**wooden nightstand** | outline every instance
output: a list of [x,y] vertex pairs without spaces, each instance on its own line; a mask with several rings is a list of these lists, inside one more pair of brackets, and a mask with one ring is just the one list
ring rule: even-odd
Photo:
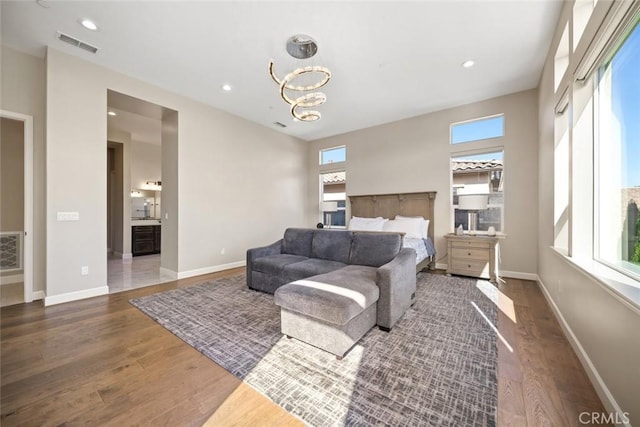
[[496,237],[491,237],[483,235],[476,235],[476,236],[448,234],[444,236],[447,240],[448,246],[448,264],[447,273],[488,279],[493,282],[496,282],[499,275],[498,270],[497,259],[499,259],[499,240],[504,236]]

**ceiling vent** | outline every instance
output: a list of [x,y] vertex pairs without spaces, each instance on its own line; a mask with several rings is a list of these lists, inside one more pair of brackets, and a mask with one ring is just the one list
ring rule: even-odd
[[278,121],[273,123],[273,124],[277,126],[282,128],[286,128],[287,126],[284,124]]
[[68,35],[61,32],[58,32],[57,38],[62,41],[89,52],[95,54],[99,49],[96,47]]

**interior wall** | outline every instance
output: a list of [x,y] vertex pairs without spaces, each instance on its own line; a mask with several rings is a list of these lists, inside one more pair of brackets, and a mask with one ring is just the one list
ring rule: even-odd
[[162,149],[160,144],[154,144],[137,141],[132,141],[132,147],[131,170],[131,178],[132,188],[143,189],[147,188],[146,181],[162,181],[161,166]]
[[33,236],[33,288],[34,292],[44,291],[46,286],[46,205],[45,197],[46,191],[45,137],[45,65],[44,60],[12,49],[2,45],[0,52],[0,85],[2,89],[0,96],[0,109],[31,116],[33,117],[33,142],[34,146],[33,167],[34,174],[33,181],[33,197],[34,201],[33,212],[34,225]]
[[113,177],[114,181],[113,190],[113,219],[112,224],[114,229],[112,250],[117,256],[122,256],[125,250],[123,245],[124,231],[124,216],[128,215],[128,211],[124,211],[123,207],[123,203],[125,196],[129,196],[128,192],[124,191],[124,172],[123,168],[124,162],[124,144],[114,144],[114,172]]
[[110,254],[114,249],[114,236],[115,232],[113,224],[115,215],[114,208],[115,183],[114,176],[115,175],[114,166],[115,149],[111,143],[109,143],[107,151],[107,247]]
[[122,150],[118,154],[118,162],[122,155],[121,165],[122,169],[121,178],[122,180],[120,196],[120,203],[122,207],[122,224],[121,235],[115,238],[120,239],[122,248],[114,255],[122,255],[123,258],[132,258],[131,247],[131,219],[130,215],[131,209],[131,201],[130,192],[125,190],[132,188],[131,183],[131,139],[131,133],[118,130],[109,130],[107,134],[108,144],[112,144]]
[[[65,295],[74,298],[102,292],[106,286],[106,179],[106,126],[108,89],[133,96],[177,111],[179,119],[172,169],[177,178],[172,180],[177,187],[174,201],[166,193],[165,182],[170,182],[165,164],[165,152],[163,146],[163,208],[168,209],[173,205],[177,213],[163,220],[163,234],[173,219],[177,237],[178,263],[167,267],[184,276],[232,265],[243,265],[247,248],[278,240],[287,226],[303,225],[306,196],[306,146],[302,141],[178,95],[55,50],[47,48],[47,112],[48,116],[47,205],[49,210],[47,256],[48,295]],[[56,222],[56,211],[80,211],[80,222]],[[89,265],[90,275],[81,277],[79,268]],[[163,261],[168,254],[163,245]]]
[[22,121],[14,120],[2,117],[0,121],[0,142],[0,183],[1,187],[0,212],[0,231],[24,231],[24,125]]
[[[501,243],[501,269],[516,274],[535,275],[537,264],[537,207],[535,178],[537,171],[537,93],[535,89],[513,94],[440,111],[315,141],[310,146],[308,155],[310,208],[307,213],[309,225],[317,222],[319,208],[318,153],[320,149],[343,145],[347,147],[346,175],[347,179],[347,195],[379,194],[402,192],[436,191],[434,229],[438,263],[446,263],[446,242],[443,236],[453,231],[450,207],[451,203],[451,181],[450,160],[453,150],[480,150],[504,146],[505,200],[504,231],[507,236]],[[450,123],[502,113],[505,115],[505,137],[454,145],[449,142]]]
[[178,245],[170,243],[179,241],[179,205],[180,201],[179,186],[180,182],[179,165],[179,113],[175,111],[166,111],[162,120],[161,167],[165,175],[162,191],[162,209],[161,268],[173,272],[179,272],[179,250]]
[[[554,52],[565,26],[571,19],[574,2],[566,2],[556,30],[555,38],[545,65],[539,87],[538,201],[539,209],[538,260],[538,273],[541,284],[569,331],[569,335],[608,411],[614,410],[617,406],[629,415],[631,426],[640,424],[640,371],[637,364],[640,359],[640,340],[637,335],[640,328],[640,311],[623,302],[602,284],[589,275],[578,270],[568,260],[553,249],[554,239],[554,109],[560,94],[554,94]],[[599,1],[583,36],[587,42],[592,39],[611,3]],[[580,83],[572,84],[572,73],[564,81],[569,83],[570,99],[584,98],[582,92],[589,90]],[[591,216],[590,206],[583,210],[573,210],[574,222]],[[569,55],[569,70],[573,70],[581,56],[581,49]],[[573,133],[573,145],[581,146],[581,138],[590,138],[590,135],[580,135]],[[584,240],[583,236],[575,236],[574,239]],[[572,105],[573,113],[577,117],[576,109]],[[584,141],[586,146],[591,146],[590,141]]]

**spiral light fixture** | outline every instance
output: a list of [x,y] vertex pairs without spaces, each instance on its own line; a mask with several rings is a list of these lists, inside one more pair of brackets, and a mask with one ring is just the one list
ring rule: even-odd
[[[269,73],[274,82],[279,85],[281,98],[291,106],[290,111],[293,117],[301,121],[315,121],[321,119],[321,112],[309,109],[323,104],[326,100],[326,94],[315,91],[327,84],[331,77],[331,71],[325,67],[319,66],[308,66],[297,68],[287,74],[281,79],[276,76],[274,69],[274,63],[270,60],[269,67]],[[287,52],[292,56],[298,59],[308,59],[315,55],[317,51],[317,44],[311,37],[304,35],[296,35],[289,38],[287,42]],[[312,76],[318,74],[319,80],[315,83],[303,85],[298,85],[294,83],[295,80],[307,76]],[[286,91],[299,92],[311,92],[295,97],[290,96]]]

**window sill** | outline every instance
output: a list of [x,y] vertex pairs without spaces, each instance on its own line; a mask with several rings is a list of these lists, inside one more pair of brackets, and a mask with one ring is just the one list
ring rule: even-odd
[[622,274],[592,259],[569,257],[563,249],[551,247],[552,251],[570,265],[580,272],[595,280],[604,289],[626,305],[638,313],[640,313],[640,282]]

